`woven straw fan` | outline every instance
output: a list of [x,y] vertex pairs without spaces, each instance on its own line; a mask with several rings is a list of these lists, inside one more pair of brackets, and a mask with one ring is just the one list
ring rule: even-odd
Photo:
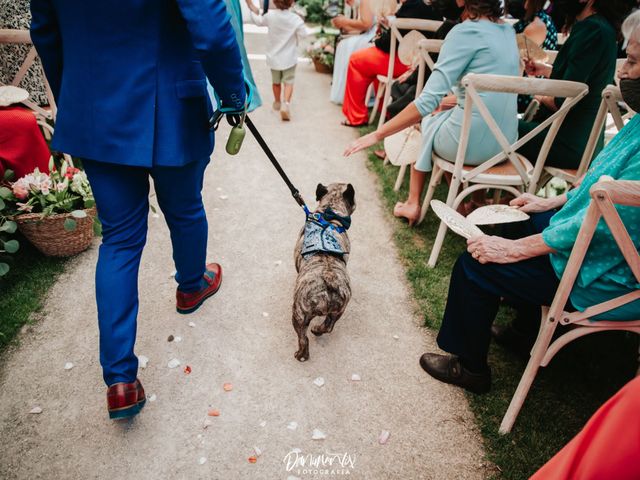
[[538,45],[524,34],[518,34],[516,36],[518,48],[521,58],[525,61],[533,61],[548,62],[548,56],[546,52]]
[[426,40],[425,36],[416,30],[412,30],[404,36],[399,43],[398,52],[398,58],[403,64],[411,66],[417,64],[420,57],[419,44],[421,40]]
[[530,216],[516,208],[505,205],[488,205],[477,209],[467,216],[466,218],[444,203],[438,200],[432,200],[430,204],[435,213],[451,230],[467,239],[484,234],[476,225],[492,225],[516,222],[527,220]]
[[0,106],[3,107],[23,102],[29,98],[29,94],[28,91],[18,87],[12,86],[0,86]]
[[421,134],[417,127],[413,126],[388,137],[384,141],[385,152],[391,164],[397,166],[410,165],[416,161],[420,152],[422,140]]

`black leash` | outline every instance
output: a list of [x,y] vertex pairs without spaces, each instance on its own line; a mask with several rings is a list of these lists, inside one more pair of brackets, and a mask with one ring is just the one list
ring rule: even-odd
[[264,152],[289,189],[293,197],[298,204],[300,206],[306,209],[306,204],[299,191],[292,183],[284,171],[269,147],[250,118],[247,115],[245,121],[249,129]]
[[[284,171],[264,139],[259,132],[249,116],[245,115],[227,115],[228,121],[232,127],[242,129],[242,124],[245,123],[266,155],[289,189],[296,202],[304,209],[306,214],[310,214],[307,206],[298,189],[292,183]],[[210,128],[214,130],[216,129],[223,114],[217,110],[210,121]],[[240,145],[238,145],[235,153],[239,152]]]

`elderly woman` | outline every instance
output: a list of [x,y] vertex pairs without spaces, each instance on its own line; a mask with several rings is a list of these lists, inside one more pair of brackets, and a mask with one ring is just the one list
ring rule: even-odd
[[[487,360],[492,325],[502,298],[516,307],[520,319],[539,322],[541,305],[550,305],[558,286],[590,202],[589,188],[604,174],[619,180],[640,180],[640,115],[636,115],[595,160],[579,187],[560,197],[545,199],[526,194],[511,202],[520,209],[534,214],[515,239],[484,235],[469,240],[467,252],[459,258],[453,269],[444,317],[437,341],[440,347],[451,355],[425,353],[419,361],[423,369],[438,380],[459,386],[475,393],[485,393],[490,389],[491,375]],[[594,236],[567,307],[583,311],[587,307],[636,290],[639,285],[616,246],[606,225],[602,221]],[[622,97],[632,109],[640,112],[640,28],[636,28],[629,43],[627,60],[620,72]],[[619,212],[636,246],[640,248],[640,210],[632,207],[618,207]],[[607,320],[627,320],[640,318],[640,300],[625,305],[607,314]]]
[[[398,203],[394,210],[394,216],[407,218],[411,226],[420,217],[420,202],[427,175],[432,169],[432,152],[451,162],[455,162],[464,115],[465,92],[460,80],[468,73],[478,73],[515,76],[520,75],[520,58],[513,28],[500,19],[503,11],[499,0],[455,0],[458,7],[464,7],[462,21],[449,32],[444,42],[435,67],[418,99],[377,130],[353,142],[344,153],[348,155],[375,144],[387,137],[421,121],[423,144],[420,156],[411,171],[409,198],[406,203]],[[501,151],[501,147],[492,135],[488,126],[475,108],[472,117],[471,136],[465,162],[470,165],[480,165]],[[486,106],[509,142],[517,140],[517,95],[484,92],[482,95]],[[449,109],[434,115],[448,103],[444,98],[452,89],[455,95]]]

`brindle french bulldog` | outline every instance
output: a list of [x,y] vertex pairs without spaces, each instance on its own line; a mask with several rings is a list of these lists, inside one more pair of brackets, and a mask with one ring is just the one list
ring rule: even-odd
[[309,357],[309,345],[307,330],[312,319],[319,316],[325,317],[324,322],[312,328],[312,333],[318,336],[332,331],[336,322],[343,314],[351,297],[350,281],[346,267],[350,248],[350,242],[344,227],[348,228],[350,224],[350,217],[356,208],[354,187],[350,184],[334,183],[327,186],[318,183],[316,193],[317,209],[313,212],[322,214],[324,219],[332,224],[329,228],[334,228],[333,237],[339,244],[344,254],[329,253],[321,251],[303,255],[302,250],[306,248],[304,227],[294,250],[294,258],[298,276],[295,285],[292,322],[299,339],[299,348],[294,356],[300,361],[306,361]]

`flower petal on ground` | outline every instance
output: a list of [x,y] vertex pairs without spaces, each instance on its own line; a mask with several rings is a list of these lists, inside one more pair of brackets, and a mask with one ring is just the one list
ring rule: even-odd
[[380,434],[378,438],[378,440],[379,444],[383,445],[387,443],[390,437],[390,432],[385,430],[383,430]]
[[323,377],[317,377],[313,382],[316,386],[321,387],[325,384],[325,381]]
[[180,360],[179,360],[175,358],[168,362],[168,368],[173,369],[179,366],[180,366]]
[[227,392],[229,392],[233,390],[233,385],[230,383],[225,383],[223,386],[223,390]]
[[293,421],[291,421],[287,426],[288,429],[291,430],[296,430],[298,426],[297,422]]
[[355,373],[353,375],[352,373],[351,380],[354,381],[361,381],[361,376],[359,374]]
[[36,406],[29,411],[30,414],[41,414],[43,411],[42,407]]
[[64,369],[67,370],[71,370],[74,366],[75,365],[71,362],[66,362],[64,366]]
[[143,355],[139,355],[138,358],[139,367],[143,369],[144,369],[147,367],[149,360],[149,358]]
[[326,439],[327,435],[325,433],[318,429],[314,429],[312,433],[312,437],[310,437],[314,440],[322,440]]

